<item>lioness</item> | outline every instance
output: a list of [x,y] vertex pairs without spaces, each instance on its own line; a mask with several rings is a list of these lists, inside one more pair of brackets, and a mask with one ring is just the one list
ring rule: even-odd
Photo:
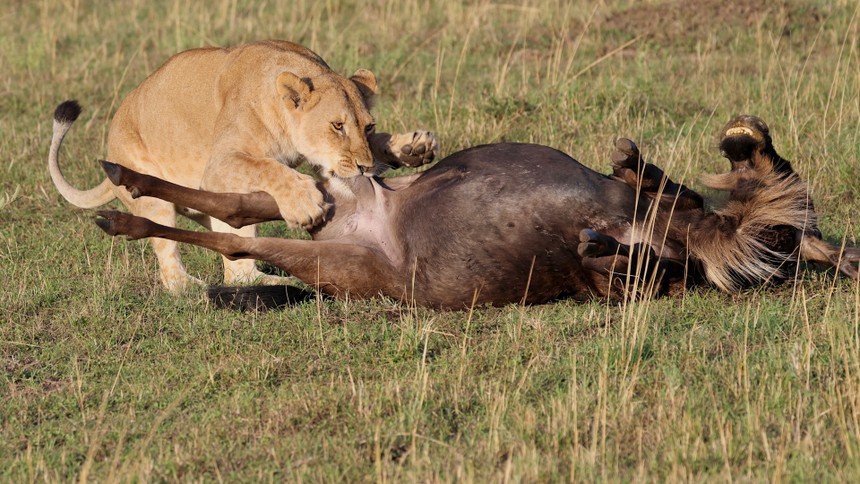
[[[314,178],[292,169],[305,159],[323,177],[351,177],[374,170],[374,159],[385,164],[418,166],[432,159],[437,146],[432,133],[422,131],[397,135],[374,132],[375,124],[369,108],[378,86],[374,74],[361,68],[349,79],[334,73],[318,54],[288,41],[261,41],[230,48],[200,48],[177,53],[126,97],[113,118],[108,140],[108,159],[141,172],[168,180],[180,185],[220,192],[267,192],[275,198],[281,215],[290,226],[309,228],[321,220],[327,208]],[[70,100],[57,107],[48,165],[53,182],[66,200],[81,208],[95,208],[118,197],[133,213],[175,227],[177,211],[213,230],[255,236],[254,226],[236,230],[216,219],[155,198],[140,198],[106,179],[100,185],[84,192],[75,188],[61,174],[58,158],[60,144],[81,110],[76,102]],[[161,281],[173,292],[183,290],[193,278],[186,274],[175,242],[153,238],[152,244],[159,262]],[[249,281],[264,277],[250,260],[225,260],[225,283]]]

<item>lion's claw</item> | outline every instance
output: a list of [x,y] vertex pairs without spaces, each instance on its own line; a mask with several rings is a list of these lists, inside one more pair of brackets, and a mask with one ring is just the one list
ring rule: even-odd
[[275,198],[282,218],[290,227],[308,229],[320,223],[328,212],[330,204],[325,201],[323,193],[317,188],[316,181],[308,175],[297,173],[290,173],[291,177],[288,181],[284,180],[274,186],[264,187],[263,191],[267,192]]
[[[434,160],[439,148],[438,142],[433,132],[425,131],[417,131],[411,134],[411,140],[393,151],[402,164],[412,167],[417,167],[431,162]],[[401,138],[409,134],[395,137],[398,142]],[[396,149],[396,146],[391,147]]]

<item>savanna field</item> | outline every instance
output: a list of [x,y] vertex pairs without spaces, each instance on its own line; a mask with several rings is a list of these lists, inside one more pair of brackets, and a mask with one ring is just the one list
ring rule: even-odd
[[[417,308],[393,300],[347,301],[315,300],[268,312],[241,312],[214,308],[199,287],[178,298],[161,288],[150,244],[105,236],[93,223],[94,211],[73,208],[56,192],[46,169],[53,108],[64,99],[79,99],[85,110],[65,141],[61,162],[65,173],[80,189],[94,186],[103,176],[96,160],[105,156],[109,123],[122,98],[173,53],[195,47],[278,37],[307,45],[345,76],[362,66],[375,72],[381,88],[374,112],[379,130],[394,132],[424,128],[438,134],[442,156],[473,145],[502,141],[534,142],[556,147],[600,172],[609,173],[608,154],[619,135],[637,140],[646,157],[718,204],[720,195],[701,186],[699,176],[729,170],[717,147],[717,132],[737,113],[757,114],[769,123],[776,147],[810,183],[825,240],[857,246],[860,233],[860,8],[854,0],[750,2],[706,0],[468,2],[347,0],[277,2],[213,1],[10,1],[0,6],[0,428],[0,480],[9,482],[60,481],[493,481],[798,480],[853,481],[860,477],[860,284],[827,272],[802,271],[786,284],[729,295],[703,287],[681,297],[622,303],[599,300],[446,312]],[[188,272],[212,285],[221,282],[221,258],[201,249],[182,247]],[[303,237],[271,222],[261,229],[268,236]]]

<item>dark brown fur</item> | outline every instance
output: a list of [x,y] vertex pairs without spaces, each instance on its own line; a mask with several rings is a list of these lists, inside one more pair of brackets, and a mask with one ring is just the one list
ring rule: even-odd
[[[161,237],[211,248],[229,257],[265,260],[329,295],[358,297],[387,296],[432,307],[463,308],[473,304],[540,303],[563,297],[622,296],[630,291],[673,294],[692,284],[709,283],[727,292],[787,277],[792,267],[801,259],[836,268],[857,279],[858,249],[841,250],[821,240],[807,187],[774,150],[766,124],[758,118],[743,115],[730,122],[723,131],[720,150],[732,161],[732,171],[707,179],[710,186],[731,192],[725,206],[713,212],[705,210],[701,196],[684,186],[673,183],[655,166],[644,162],[632,141],[620,140],[613,155],[614,173],[609,177],[596,173],[561,152],[538,145],[503,144],[482,146],[455,153],[420,175],[384,179],[359,177],[351,181],[352,195],[329,191],[334,207],[323,224],[312,231],[314,240],[244,239],[230,234],[192,232],[161,226],[144,219],[116,212],[100,212],[99,226],[111,235],[124,234],[130,238]],[[174,186],[111,164],[105,164],[110,178],[140,196],[155,196],[202,211],[237,226],[277,218],[277,208],[268,194],[212,194]]]

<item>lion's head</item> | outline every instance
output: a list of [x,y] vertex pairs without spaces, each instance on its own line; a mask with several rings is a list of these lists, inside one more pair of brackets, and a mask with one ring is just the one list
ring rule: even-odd
[[324,75],[312,78],[302,78],[290,72],[283,72],[277,78],[277,90],[285,107],[287,115],[291,118],[291,136],[294,147],[324,177],[352,177],[373,169],[373,158],[368,142],[368,136],[374,132],[375,124],[369,109],[377,88],[375,76],[367,69],[360,69],[349,79],[334,75]]

